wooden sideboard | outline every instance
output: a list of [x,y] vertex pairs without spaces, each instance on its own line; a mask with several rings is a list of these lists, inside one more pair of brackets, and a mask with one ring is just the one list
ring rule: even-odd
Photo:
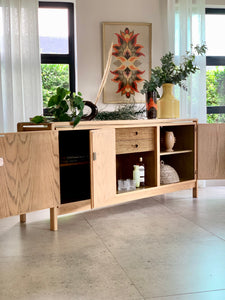
[[[193,197],[197,197],[197,179],[220,179],[225,178],[225,156],[224,152],[225,142],[225,129],[224,124],[198,124],[197,119],[188,119],[158,120],[99,121],[82,121],[75,128],[69,123],[56,122],[37,125],[30,123],[18,123],[18,132],[0,135],[0,165],[1,185],[0,218],[16,215],[21,215],[21,223],[26,221],[26,213],[41,209],[50,208],[50,230],[57,230],[57,215],[92,209],[185,189],[193,189]],[[145,165],[146,178],[145,187],[125,192],[118,192],[117,180],[132,178],[133,165],[137,163],[141,155]],[[176,169],[180,179],[179,183],[160,185],[160,160]],[[163,138],[166,131],[173,131],[176,141],[173,152],[165,152],[163,146]]]

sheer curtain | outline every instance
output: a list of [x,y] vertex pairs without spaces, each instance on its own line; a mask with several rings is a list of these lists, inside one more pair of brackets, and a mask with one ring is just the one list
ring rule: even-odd
[[38,0],[0,0],[0,132],[6,132],[15,131],[17,122],[28,121],[30,117],[42,113],[42,108],[41,81],[39,45],[38,28]]
[[[167,0],[167,21],[168,35],[167,50],[173,51],[175,54],[177,64],[182,60],[182,56],[188,51],[191,50],[191,44],[195,45],[199,44],[200,45],[205,42],[205,0]],[[206,121],[206,60],[205,56],[198,56],[195,61],[201,70],[189,77],[187,84],[188,91],[187,92],[177,87],[174,88],[175,97],[180,100],[180,118],[198,118],[201,123]]]

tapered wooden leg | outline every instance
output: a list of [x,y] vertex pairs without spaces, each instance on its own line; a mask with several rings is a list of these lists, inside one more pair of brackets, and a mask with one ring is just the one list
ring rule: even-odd
[[57,213],[57,207],[52,207],[54,208],[50,208],[50,230],[54,231],[58,230],[58,226]]
[[20,223],[26,223],[26,214],[21,214],[20,217]]
[[198,198],[198,182],[196,182],[195,187],[193,189],[193,198]]

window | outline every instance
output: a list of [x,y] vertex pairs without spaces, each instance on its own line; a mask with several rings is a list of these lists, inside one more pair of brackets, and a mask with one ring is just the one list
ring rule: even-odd
[[39,32],[41,55],[42,88],[43,92],[43,99],[44,107],[46,107],[49,98],[59,85],[73,92],[75,91],[75,77],[74,32],[74,7],[72,3],[58,2],[39,2]]
[[206,44],[208,48],[206,59],[206,71],[207,103],[207,120],[209,123],[220,122],[225,122],[225,40],[221,37],[222,32],[225,27],[225,9],[218,9],[206,8]]

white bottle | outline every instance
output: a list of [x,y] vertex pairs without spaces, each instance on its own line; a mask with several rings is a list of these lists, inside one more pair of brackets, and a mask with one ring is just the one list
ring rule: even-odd
[[136,188],[140,187],[140,178],[139,165],[134,165],[133,168],[134,166],[133,175],[133,180],[135,180],[136,184]]
[[139,165],[140,181],[140,186],[143,187],[145,186],[145,167],[143,162],[143,158],[141,156],[139,159]]

